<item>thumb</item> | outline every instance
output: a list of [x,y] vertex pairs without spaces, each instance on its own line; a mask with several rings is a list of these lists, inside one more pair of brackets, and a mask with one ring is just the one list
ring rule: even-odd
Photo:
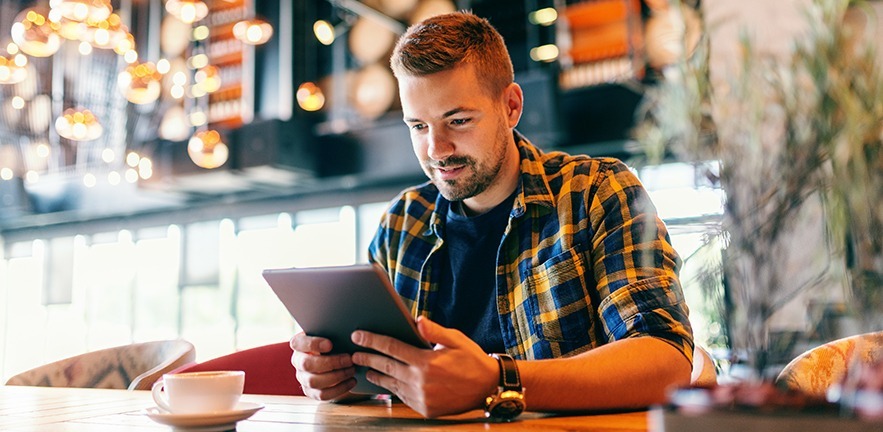
[[463,333],[458,330],[444,327],[424,316],[420,316],[417,320],[418,331],[422,337],[432,344],[438,344],[450,348],[457,348],[470,341]]

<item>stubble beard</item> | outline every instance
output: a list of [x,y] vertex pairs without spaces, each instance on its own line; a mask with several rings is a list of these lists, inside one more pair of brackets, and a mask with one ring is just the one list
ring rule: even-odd
[[[489,188],[497,179],[504,163],[508,144],[508,133],[507,128],[500,126],[496,135],[494,153],[486,160],[487,164],[482,165],[472,157],[466,156],[452,156],[440,162],[433,164],[428,161],[422,163],[425,171],[444,198],[450,201],[460,201],[477,196]],[[433,166],[437,167],[454,166],[463,166],[464,174],[453,180],[442,180],[437,177],[438,171]]]

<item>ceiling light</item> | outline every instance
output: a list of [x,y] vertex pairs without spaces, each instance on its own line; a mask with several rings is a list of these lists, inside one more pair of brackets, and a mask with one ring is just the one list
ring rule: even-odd
[[322,20],[317,20],[313,25],[314,34],[319,42],[325,45],[331,45],[335,38],[335,32],[334,28],[328,21]]
[[300,85],[296,94],[296,98],[300,107],[306,111],[317,111],[323,107],[325,102],[325,97],[320,87],[311,82],[305,82]]
[[212,93],[220,89],[222,83],[220,76],[219,69],[214,66],[208,65],[198,69],[194,76],[195,85],[199,87],[204,93]]
[[161,75],[157,70],[155,65],[151,62],[129,65],[118,77],[118,85],[120,90],[128,101],[137,104],[146,104],[156,101],[159,97],[162,89],[161,82]]
[[256,18],[254,19],[240,21],[233,26],[233,33],[235,37],[244,43],[252,45],[258,45],[266,43],[269,40],[273,33],[273,27],[267,22]]
[[46,18],[47,12],[45,8],[37,7],[26,9],[19,13],[15,19],[11,29],[11,35],[13,40],[24,53],[36,57],[47,57],[53,54],[60,48],[61,38],[56,32],[58,25],[51,22]]
[[66,19],[79,22],[92,21],[101,21],[106,19],[110,16],[113,9],[110,0],[50,0],[50,7],[56,12]]
[[16,84],[25,80],[27,76],[27,71],[24,67],[17,65],[14,58],[0,55],[0,84]]
[[557,59],[559,55],[559,50],[557,46],[553,44],[547,44],[530,49],[530,56],[534,61],[541,62],[551,62]]
[[113,48],[116,53],[120,55],[124,55],[130,51],[133,51],[135,48],[135,41],[134,36],[130,33],[126,32],[125,37],[118,40],[116,44]]
[[530,22],[537,25],[548,26],[552,24],[557,20],[558,16],[557,10],[551,6],[546,8],[540,9],[530,13],[528,16]]
[[192,161],[198,166],[208,169],[213,169],[221,166],[227,161],[229,153],[228,147],[222,141],[219,133],[214,130],[206,130],[198,132],[191,137],[188,144],[188,153]]
[[97,118],[87,109],[79,109],[69,108],[64,111],[63,115],[57,118],[55,124],[56,130],[60,136],[75,141],[86,141],[93,140],[101,136],[103,129]]
[[128,39],[128,29],[122,25],[120,17],[116,14],[112,14],[105,20],[93,22],[89,22],[82,40],[87,41],[96,48],[120,50],[127,47],[130,49],[134,46],[133,39],[130,47]]
[[167,11],[181,21],[188,24],[202,20],[208,13],[208,8],[204,2],[199,0],[167,0],[165,7]]

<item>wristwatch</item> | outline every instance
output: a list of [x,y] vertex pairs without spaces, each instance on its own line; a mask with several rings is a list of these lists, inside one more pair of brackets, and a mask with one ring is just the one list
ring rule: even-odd
[[485,401],[485,416],[490,419],[504,421],[509,421],[513,420],[525,410],[524,392],[515,360],[510,355],[504,354],[490,354],[490,356],[496,359],[500,365],[500,378],[499,385],[496,392],[488,396]]

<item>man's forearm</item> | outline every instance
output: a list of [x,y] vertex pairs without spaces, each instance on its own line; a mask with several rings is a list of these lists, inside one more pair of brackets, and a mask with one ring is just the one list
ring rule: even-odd
[[533,411],[559,411],[643,407],[664,401],[667,389],[672,386],[689,384],[691,366],[686,357],[670,344],[652,337],[641,337],[618,341],[569,358],[518,362],[525,393],[527,409]]

